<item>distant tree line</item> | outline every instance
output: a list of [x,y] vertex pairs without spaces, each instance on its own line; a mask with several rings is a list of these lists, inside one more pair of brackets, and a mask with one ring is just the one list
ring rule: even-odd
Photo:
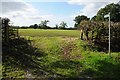
[[35,24],[28,26],[23,26],[18,28],[25,29],[31,28],[36,29],[61,29],[70,30],[74,30],[76,28],[72,27],[74,28],[71,27],[68,27],[66,22],[62,21],[59,25],[57,24],[53,27],[51,27],[46,24],[49,24],[47,23],[51,21],[48,20],[43,20],[45,21],[41,21],[40,24]]

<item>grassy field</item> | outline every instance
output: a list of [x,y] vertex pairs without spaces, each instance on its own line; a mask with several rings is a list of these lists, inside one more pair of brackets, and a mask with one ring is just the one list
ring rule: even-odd
[[9,46],[5,44],[2,44],[6,46],[4,47],[3,48],[3,77],[6,78],[42,78],[46,79],[55,78],[68,78],[72,80],[76,78],[114,78],[114,80],[119,80],[120,78],[120,53],[117,53],[113,52],[112,54],[112,58],[109,57],[107,53],[102,52],[98,52],[96,49],[92,49],[88,46],[89,42],[80,40],[79,37],[79,31],[73,30],[49,30],[29,29],[22,29],[18,31],[22,39],[18,39],[12,40],[9,44]]
[[24,29],[21,29],[19,30],[20,36],[26,36],[37,37],[35,36],[44,37],[53,37],[60,36],[58,37],[62,36],[73,37],[79,37],[80,35],[80,31],[78,30],[51,30],[47,29],[49,30],[43,29],[26,29],[28,30]]

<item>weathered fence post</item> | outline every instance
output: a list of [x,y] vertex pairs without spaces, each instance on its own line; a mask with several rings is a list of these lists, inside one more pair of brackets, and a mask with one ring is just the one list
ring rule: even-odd
[[4,25],[4,30],[5,28],[4,32],[5,30],[5,35],[4,38],[5,36],[5,41],[8,42],[9,38],[9,24],[8,26],[9,20],[8,19],[4,19],[4,23],[3,21]]

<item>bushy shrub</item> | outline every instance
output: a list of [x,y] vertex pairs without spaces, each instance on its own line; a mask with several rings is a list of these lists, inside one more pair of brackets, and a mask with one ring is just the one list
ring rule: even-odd
[[[109,23],[107,22],[97,21],[99,22],[95,21],[82,21],[80,24],[80,29],[83,30],[83,31],[85,35],[86,30],[85,32],[85,28],[87,28],[88,33],[89,37],[88,35],[89,40],[92,40],[100,43],[103,42],[108,44],[109,34]],[[120,46],[119,42],[120,40],[120,22],[115,22],[117,23],[111,22],[110,30],[112,30],[110,32],[111,46],[114,50],[118,50]]]

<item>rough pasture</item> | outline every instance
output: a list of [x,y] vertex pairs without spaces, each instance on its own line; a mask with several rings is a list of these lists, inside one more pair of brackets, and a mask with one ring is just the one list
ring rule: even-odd
[[[27,30],[20,30],[19,33],[21,35],[21,39],[20,40],[18,39],[12,40],[11,43],[7,44],[2,44],[6,46],[3,47],[3,59],[4,57],[3,64],[3,77],[6,78],[38,78],[42,79],[42,78],[46,79],[57,78],[83,78],[114,78],[119,79],[120,72],[118,71],[120,70],[119,53],[112,53],[112,58],[109,57],[108,54],[107,54],[103,52],[98,52],[95,50],[93,51],[90,49],[87,41],[83,41],[79,39],[79,31],[72,30],[68,31],[62,30],[47,30],[38,30],[34,29],[29,30],[25,29]],[[51,36],[51,37],[48,36],[52,35]],[[78,35],[75,34],[77,33]],[[5,49],[7,48],[8,50]],[[8,53],[9,50],[9,55]],[[72,34],[72,38],[71,36]]]
[[78,30],[56,30],[42,29],[20,29],[19,32],[20,36],[27,36],[36,37],[34,36],[43,37],[55,37],[59,36],[66,37],[64,36],[71,37],[79,37],[80,35],[80,31]]

